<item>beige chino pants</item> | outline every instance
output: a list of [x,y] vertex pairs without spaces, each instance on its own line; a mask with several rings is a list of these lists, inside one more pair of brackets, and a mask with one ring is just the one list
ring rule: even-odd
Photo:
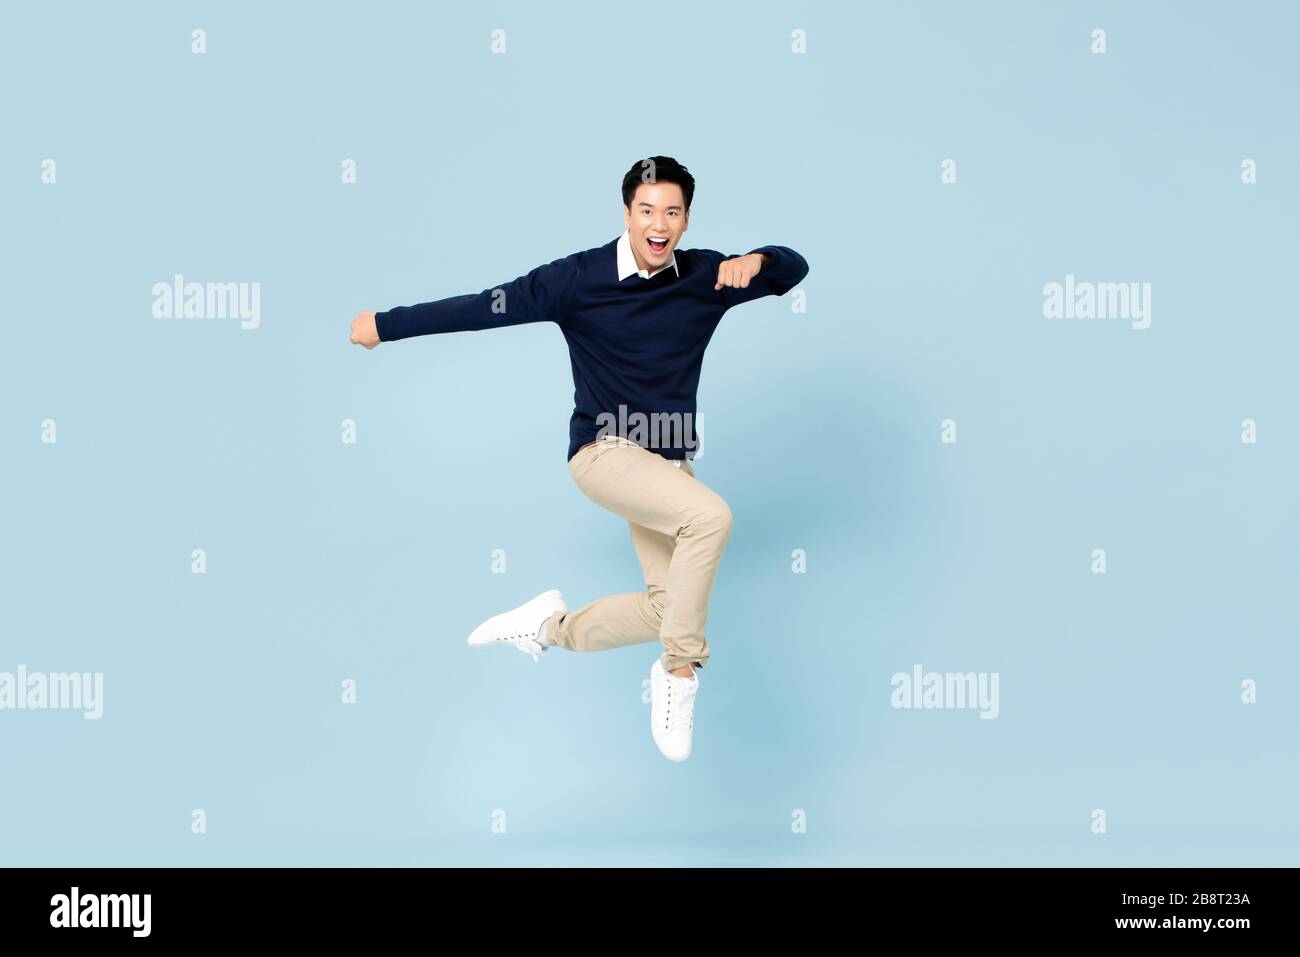
[[674,462],[618,436],[605,436],[579,449],[569,461],[569,471],[582,492],[599,505],[629,521],[632,540],[644,574],[646,591],[605,596],[578,610],[556,613],[550,620],[547,635],[557,646],[576,651],[597,651],[658,640],[663,644],[662,665],[666,671],[689,664],[701,669],[710,657],[705,628],[711,591],[732,524],[731,510],[723,499],[697,479],[689,461]]

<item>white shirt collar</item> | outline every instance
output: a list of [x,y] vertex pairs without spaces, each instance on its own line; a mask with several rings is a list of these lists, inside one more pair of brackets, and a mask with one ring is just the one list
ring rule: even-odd
[[625,229],[617,243],[618,280],[621,281],[634,274],[638,274],[644,278],[651,278],[671,266],[680,278],[680,271],[676,262],[675,251],[670,262],[652,272],[648,272],[639,268],[632,250],[630,241],[629,230]]

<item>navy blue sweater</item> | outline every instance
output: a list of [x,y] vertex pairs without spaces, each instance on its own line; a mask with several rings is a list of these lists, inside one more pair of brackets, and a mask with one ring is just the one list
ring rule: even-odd
[[568,343],[575,389],[575,407],[570,421],[568,457],[603,433],[619,434],[669,459],[693,458],[699,439],[695,426],[697,388],[705,350],[724,313],[733,306],[768,295],[783,295],[805,278],[809,265],[797,251],[776,244],[749,250],[770,256],[747,287],[714,289],[721,261],[734,257],[709,249],[676,249],[677,269],[667,268],[647,279],[637,273],[618,281],[617,240],[546,263],[509,282],[478,292],[376,313],[377,336],[384,342],[429,334],[480,330],[544,321],[556,322]]

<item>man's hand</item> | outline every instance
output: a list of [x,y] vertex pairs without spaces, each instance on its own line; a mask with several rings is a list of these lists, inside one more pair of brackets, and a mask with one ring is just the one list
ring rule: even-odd
[[352,320],[350,342],[361,345],[368,349],[372,349],[380,343],[375,320],[376,312],[361,312]]
[[747,255],[721,261],[715,289],[720,289],[724,286],[746,288],[753,277],[758,274],[766,258],[764,254],[752,253]]

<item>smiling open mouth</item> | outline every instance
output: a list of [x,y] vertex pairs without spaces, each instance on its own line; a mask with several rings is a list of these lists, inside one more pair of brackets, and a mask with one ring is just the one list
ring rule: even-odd
[[654,253],[659,254],[665,251],[668,245],[669,241],[668,239],[658,240],[652,238],[648,238],[648,242],[651,249]]

